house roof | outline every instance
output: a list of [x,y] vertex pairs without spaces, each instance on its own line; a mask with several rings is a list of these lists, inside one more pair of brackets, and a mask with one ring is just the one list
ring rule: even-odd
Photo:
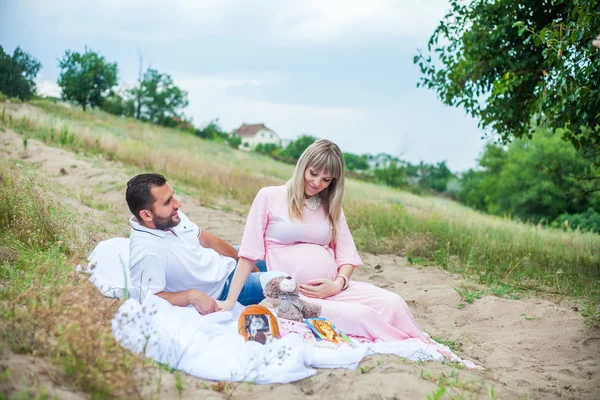
[[275,133],[274,131],[268,128],[263,124],[246,124],[244,123],[238,128],[234,131],[235,134],[240,136],[241,137],[251,137],[261,130],[264,130],[269,131]]

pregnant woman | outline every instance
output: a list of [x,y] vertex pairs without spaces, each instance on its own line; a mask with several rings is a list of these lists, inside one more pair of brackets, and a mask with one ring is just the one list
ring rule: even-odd
[[328,140],[320,140],[309,147],[300,157],[292,177],[286,185],[262,188],[255,198],[248,216],[239,253],[240,260],[226,300],[220,304],[221,310],[231,310],[235,304],[241,289],[252,269],[256,260],[266,259],[269,270],[281,271],[293,276],[300,285],[300,293],[310,301],[322,305],[322,315],[347,334],[387,342],[410,339],[418,339],[428,344],[433,342],[421,332],[404,300],[398,295],[368,283],[351,280],[354,269],[362,265],[342,209],[342,202],[344,191],[344,158],[338,146]]

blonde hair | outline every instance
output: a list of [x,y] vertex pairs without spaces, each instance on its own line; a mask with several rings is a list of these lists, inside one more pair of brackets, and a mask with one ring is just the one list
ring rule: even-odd
[[302,219],[303,215],[303,207],[305,195],[305,172],[308,167],[314,168],[317,172],[323,172],[329,175],[333,178],[329,186],[317,195],[320,196],[325,213],[328,215],[332,229],[332,240],[335,242],[338,230],[338,226],[342,211],[342,203],[344,192],[344,175],[345,167],[343,155],[339,148],[335,143],[323,139],[314,143],[305,150],[298,161],[291,179],[288,183],[288,201],[289,213],[292,218]]

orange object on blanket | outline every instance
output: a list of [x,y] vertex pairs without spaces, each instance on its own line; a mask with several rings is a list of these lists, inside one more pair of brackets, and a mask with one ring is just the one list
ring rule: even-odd
[[273,313],[265,307],[258,305],[252,305],[245,308],[241,314],[238,321],[238,332],[244,337],[246,341],[256,341],[263,344],[268,343],[275,339],[278,339],[280,334],[277,320]]

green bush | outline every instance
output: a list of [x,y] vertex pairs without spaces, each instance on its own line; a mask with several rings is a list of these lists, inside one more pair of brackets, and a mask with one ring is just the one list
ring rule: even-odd
[[127,105],[124,99],[120,95],[113,93],[113,94],[101,99],[100,109],[114,115],[120,116],[125,114],[126,109]]
[[[544,128],[540,128],[531,140],[522,139],[516,140],[506,148],[493,144],[488,144],[479,162],[479,170],[468,170],[462,177],[458,199],[469,206],[496,215],[507,215],[526,221],[547,223],[557,220],[558,216],[586,214],[588,209],[600,207],[600,193],[598,189],[598,183],[587,177],[593,177],[600,173],[597,162],[586,158],[583,154],[571,146],[566,145],[561,135],[554,135]],[[562,222],[571,217],[563,217]],[[578,216],[576,219],[585,224]]]
[[274,153],[278,148],[279,150],[279,146],[276,145],[271,143],[267,143],[269,144],[258,144],[254,149],[255,152],[263,154],[270,155]]
[[231,136],[233,137],[229,137],[227,141],[232,148],[236,149],[240,146],[242,141],[240,137],[238,136]]
[[578,229],[591,232],[600,233],[600,214],[592,208],[588,208],[584,213],[573,214],[563,213],[554,221],[553,226],[560,227],[564,229]]

